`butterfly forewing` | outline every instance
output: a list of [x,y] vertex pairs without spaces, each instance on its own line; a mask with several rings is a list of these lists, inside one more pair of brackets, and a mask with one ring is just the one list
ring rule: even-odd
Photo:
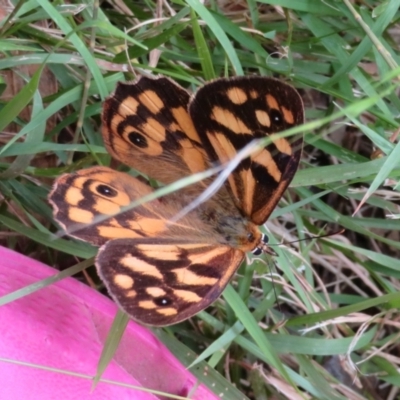
[[209,245],[162,239],[117,239],[109,242],[101,248],[96,261],[99,273],[115,301],[131,316],[137,321],[146,324],[156,326],[164,326],[179,322],[206,308],[219,297],[225,287],[239,266],[245,254],[241,251],[227,246]]
[[[137,238],[156,235],[165,230],[168,219],[164,219],[156,209],[160,207],[159,199],[131,209],[132,202],[152,193],[153,189],[138,179],[126,174],[104,167],[94,167],[87,169],[81,170],[76,173],[63,175],[58,178],[49,197],[54,209],[55,217],[68,234],[96,245],[101,245],[109,240],[119,238]],[[170,216],[175,213],[171,210]]]
[[141,77],[135,84],[119,82],[115,93],[106,100],[102,115],[102,132],[106,148],[111,155],[117,159],[147,175],[164,183],[171,183],[187,175],[202,171],[208,168],[206,156],[187,109],[190,96],[185,90],[167,78],[162,77],[155,79]]
[[[236,157],[238,152],[255,139],[261,139],[303,123],[304,118],[302,101],[297,91],[287,84],[271,78],[255,77],[240,77],[227,80],[216,80],[199,89],[190,105],[189,111],[199,135],[211,161],[220,164],[225,164]],[[249,157],[242,160],[227,180],[236,206],[257,225],[263,224],[271,213],[295,174],[300,159],[303,139],[301,135],[293,138],[273,137],[269,144],[255,152]]]

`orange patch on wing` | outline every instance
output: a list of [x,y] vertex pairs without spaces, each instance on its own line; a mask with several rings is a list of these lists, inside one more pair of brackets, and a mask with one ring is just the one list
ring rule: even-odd
[[202,298],[198,296],[195,292],[186,290],[177,290],[177,289],[173,291],[174,295],[178,297],[186,302],[196,303],[201,301],[203,299]]
[[141,129],[145,134],[146,136],[159,143],[165,141],[166,137],[166,128],[155,119],[153,118],[148,118],[145,123],[141,125]]
[[111,127],[114,132],[117,132],[117,129],[120,123],[126,120],[126,117],[124,116],[118,115],[120,114],[115,114],[112,118],[110,123]]
[[163,279],[163,276],[155,266],[144,261],[136,257],[134,257],[128,254],[121,258],[120,263],[125,267],[132,271],[141,275],[146,275],[154,277],[161,280]]
[[267,149],[263,149],[263,150],[255,155],[251,156],[252,161],[256,162],[261,165],[265,167],[268,172],[273,178],[278,183],[281,179],[282,174],[273,158],[272,158],[271,154]]
[[193,122],[186,109],[182,107],[178,107],[176,108],[172,108],[171,111],[174,118],[177,122],[179,126],[179,130],[180,130],[186,134],[189,138],[199,143],[201,142],[197,132],[193,124]]
[[146,300],[142,301],[139,301],[138,306],[145,309],[153,309],[157,308],[157,305],[151,300]]
[[160,97],[159,97],[155,91],[151,90],[146,90],[138,96],[139,102],[146,106],[151,113],[155,114],[159,113],[164,106],[164,104]]
[[176,275],[176,279],[179,283],[187,285],[213,285],[217,283],[218,279],[216,278],[199,275],[189,270],[185,267],[181,268],[178,268],[171,271],[172,272]]
[[134,115],[137,113],[137,109],[140,104],[140,102],[136,99],[130,96],[126,98],[119,104],[118,110],[118,114],[120,118],[124,119],[129,116]]
[[279,105],[275,97],[269,94],[266,97],[267,105],[268,103],[269,108],[279,110]]
[[241,89],[238,87],[233,87],[229,89],[228,89],[226,93],[227,96],[229,100],[233,103],[237,105],[240,105],[246,102],[248,99],[246,92]]
[[235,179],[233,175],[232,174],[228,177],[228,181],[230,185],[230,187],[232,191],[234,199],[234,201],[237,201],[239,198],[239,193]]
[[235,148],[231,142],[223,133],[207,131],[207,136],[209,139],[213,148],[216,152],[219,160],[221,164],[225,164],[231,160],[236,156],[237,152]]
[[269,115],[266,111],[262,110],[256,110],[255,113],[256,113],[256,117],[259,123],[264,126],[269,127],[271,126],[271,121]]
[[287,155],[292,155],[293,151],[292,147],[286,138],[280,138],[273,141],[278,150],[283,153]]
[[156,312],[165,316],[170,316],[175,315],[179,312],[174,308],[170,307],[168,308],[160,308],[156,309]]
[[144,236],[130,229],[125,228],[121,226],[119,226],[97,225],[96,227],[100,236],[105,238],[112,239],[122,239],[137,238],[141,238]]
[[[207,131],[206,134],[210,141],[213,148],[216,152],[221,164],[225,164],[235,157],[237,153],[235,148],[232,143],[228,140],[224,134],[217,132],[213,132]],[[229,183],[232,191],[235,198],[239,197],[238,189],[233,175],[231,174],[228,178]]]
[[97,212],[104,215],[113,215],[117,214],[121,211],[121,207],[117,204],[110,200],[103,198],[100,197],[95,199],[95,202],[93,206],[93,209]]
[[74,186],[70,186],[66,191],[65,196],[65,202],[70,205],[75,206],[82,200],[85,198],[82,192],[81,188],[78,188]]
[[281,107],[281,110],[282,112],[286,123],[291,124],[291,125],[294,124],[294,117],[292,112],[286,108],[285,107]]
[[75,207],[70,207],[68,210],[68,217],[71,221],[83,224],[88,224],[92,222],[94,217],[94,215],[92,212]]
[[166,260],[178,260],[181,252],[179,248],[175,245],[171,245],[165,244],[167,245],[145,244],[137,244],[137,249],[141,251],[146,257],[157,259]]
[[82,189],[84,185],[87,181],[87,177],[85,176],[80,176],[82,177],[78,177],[73,181],[74,187],[76,187]]
[[113,276],[113,283],[120,288],[123,289],[127,290],[132,288],[134,284],[134,279],[128,275],[124,274],[117,274]]
[[159,287],[150,287],[146,288],[146,293],[153,297],[157,297],[164,296],[166,295],[166,291],[163,289]]
[[209,250],[208,250],[203,253],[196,254],[191,256],[189,256],[189,258],[192,263],[201,264],[207,264],[213,259],[226,253],[228,248],[224,246],[219,246]]
[[252,133],[245,123],[234,114],[227,109],[216,106],[214,106],[210,117],[219,123],[232,131],[237,134],[250,134]]
[[241,199],[242,205],[244,211],[247,215],[251,215],[253,208],[253,203],[256,183],[252,173],[251,169],[247,169],[249,170],[244,170],[240,171],[240,177],[243,183],[244,192]]

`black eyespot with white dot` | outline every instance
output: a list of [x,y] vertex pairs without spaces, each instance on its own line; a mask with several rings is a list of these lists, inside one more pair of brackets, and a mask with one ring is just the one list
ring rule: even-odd
[[170,298],[166,297],[158,297],[153,300],[156,305],[162,307],[170,306],[172,304],[172,300]]
[[144,135],[138,132],[134,131],[128,134],[128,138],[131,143],[136,146],[140,148],[146,148],[148,147],[148,143],[147,140]]
[[117,190],[107,185],[103,184],[99,184],[98,186],[97,184],[96,191],[101,195],[109,198],[113,198],[117,196],[118,194]]
[[283,124],[284,120],[282,114],[279,110],[275,109],[271,109],[269,113],[272,123],[279,126]]

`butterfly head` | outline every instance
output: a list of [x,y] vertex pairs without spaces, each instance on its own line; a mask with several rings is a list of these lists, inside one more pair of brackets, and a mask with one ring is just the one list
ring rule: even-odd
[[244,252],[250,252],[256,256],[264,254],[276,255],[275,251],[270,248],[269,244],[269,237],[265,234],[261,233],[257,226],[250,222],[245,223],[247,224],[243,224],[243,231],[240,231],[240,225],[237,225],[237,230],[238,234],[236,238],[237,242],[236,246],[240,248]]

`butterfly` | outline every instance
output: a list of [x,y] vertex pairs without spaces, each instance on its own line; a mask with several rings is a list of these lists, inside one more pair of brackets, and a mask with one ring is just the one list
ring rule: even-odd
[[[298,167],[303,143],[302,135],[286,138],[274,135],[265,146],[239,161],[217,193],[176,219],[176,215],[198,198],[216,177],[211,177],[133,208],[128,205],[155,190],[140,177],[99,166],[60,176],[55,182],[48,199],[53,206],[55,219],[69,235],[101,247],[96,258],[97,269],[111,296],[131,318],[143,324],[158,326],[172,325],[191,317],[208,306],[218,298],[249,251],[258,254],[268,251],[267,238],[257,227],[265,223],[291,181]],[[249,143],[303,123],[304,111],[301,97],[293,87],[276,79],[253,76],[217,79],[202,86],[193,97],[184,89],[166,77],[141,77],[134,83],[119,83],[114,93],[104,103],[102,114],[102,134],[106,149],[114,158],[165,185],[215,166],[225,166]]]

